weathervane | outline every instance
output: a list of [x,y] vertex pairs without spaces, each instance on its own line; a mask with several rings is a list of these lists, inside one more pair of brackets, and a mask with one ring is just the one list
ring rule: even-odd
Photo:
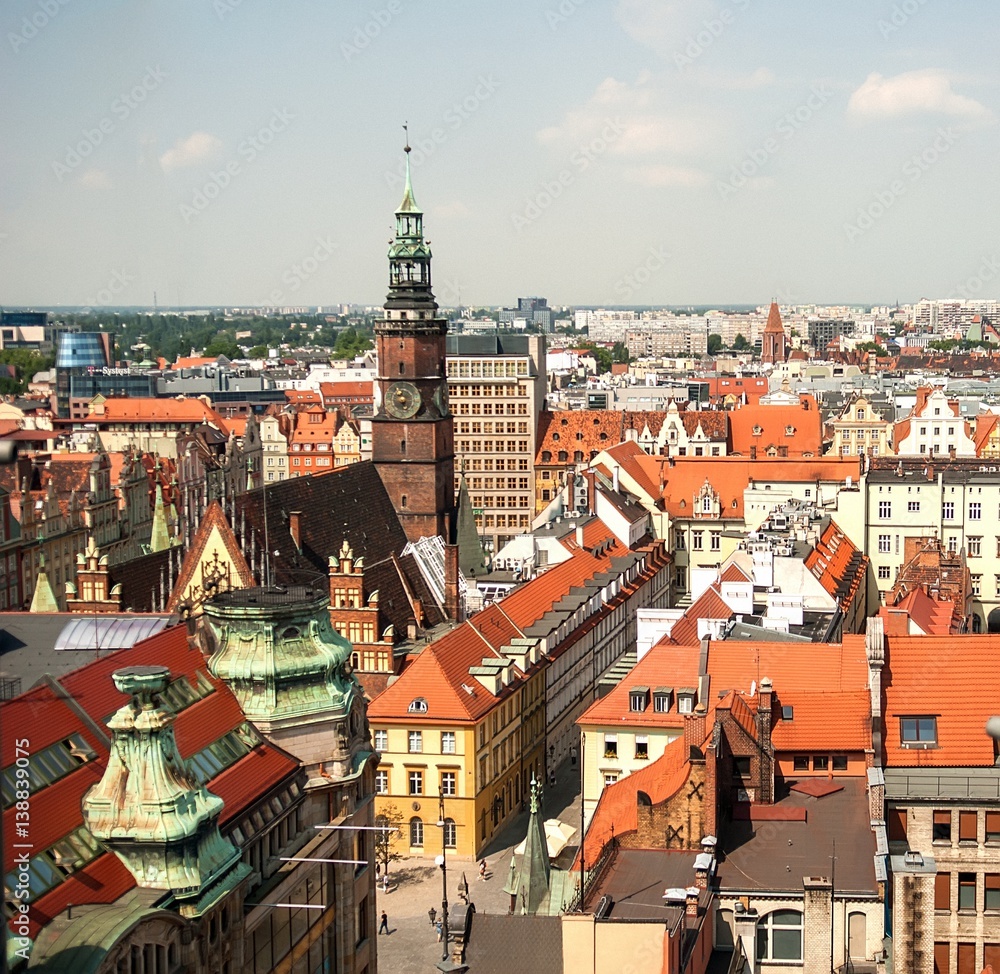
[[404,151],[409,154],[411,150],[408,139],[408,122],[404,122],[403,125],[405,136],[405,142]]

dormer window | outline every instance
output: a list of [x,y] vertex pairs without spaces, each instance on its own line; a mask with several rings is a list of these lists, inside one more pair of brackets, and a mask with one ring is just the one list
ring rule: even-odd
[[785,435],[790,436],[794,435],[796,430],[794,426],[790,425],[785,427]]
[[902,747],[921,748],[937,747],[937,739],[936,716],[910,716],[900,718],[900,738]]
[[763,431],[761,426],[755,424],[752,429],[753,436],[758,436],[762,435]]
[[408,713],[418,713],[423,714],[428,712],[428,704],[425,698],[420,697],[415,699],[408,705]]
[[684,714],[693,713],[696,690],[693,688],[678,689],[678,712]]
[[649,687],[632,687],[629,692],[630,712],[637,713],[642,713],[647,709],[649,701]]
[[552,440],[555,441],[559,441],[561,435],[557,432],[553,432],[552,436]]
[[658,687],[654,692],[653,696],[654,708],[654,712],[659,713],[666,713],[670,711],[672,705],[673,689],[665,687]]

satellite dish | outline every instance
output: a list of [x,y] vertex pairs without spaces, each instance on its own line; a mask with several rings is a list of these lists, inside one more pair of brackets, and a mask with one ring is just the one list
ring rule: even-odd
[[750,692],[749,694],[752,699],[755,695],[757,686],[756,680],[753,680],[751,684]]

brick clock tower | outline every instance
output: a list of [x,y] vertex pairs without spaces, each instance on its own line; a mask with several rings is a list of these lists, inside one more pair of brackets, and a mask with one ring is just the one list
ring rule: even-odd
[[390,278],[384,318],[375,327],[378,373],[375,385],[375,413],[372,424],[372,457],[410,542],[434,534],[452,542],[455,503],[453,418],[449,408],[445,368],[447,320],[436,316],[438,308],[431,289],[431,250],[423,238],[422,213],[414,199],[409,172],[409,143],[405,147],[407,167],[403,200],[395,213],[396,229],[388,254]]

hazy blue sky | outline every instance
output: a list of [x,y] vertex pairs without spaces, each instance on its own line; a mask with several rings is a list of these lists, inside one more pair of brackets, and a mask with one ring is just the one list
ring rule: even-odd
[[0,105],[4,136],[0,158],[0,304],[150,304],[155,289],[161,305],[382,303],[387,286],[386,246],[401,191],[403,120],[410,124],[415,192],[433,248],[435,289],[441,302],[509,304],[519,295],[542,294],[555,304],[637,303],[885,302],[951,295],[971,277],[984,279],[983,293],[1000,294],[1000,149],[1000,16],[993,0],[369,0],[5,0],[0,11]]

